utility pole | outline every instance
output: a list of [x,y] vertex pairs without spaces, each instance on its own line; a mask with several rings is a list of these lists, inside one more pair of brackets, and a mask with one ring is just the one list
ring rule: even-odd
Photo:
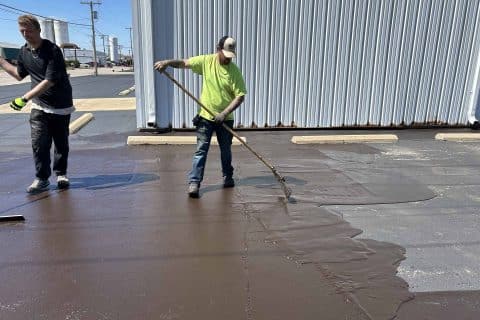
[[123,63],[122,56],[122,51],[123,47],[122,45],[118,45],[119,53],[119,60],[122,64]]
[[101,39],[102,37],[103,48],[103,52],[105,57],[105,61],[107,61],[107,57],[108,55],[106,54],[105,45],[105,37],[106,37],[108,41],[108,35],[100,35]]
[[132,66],[132,70],[134,70],[133,54],[132,37],[132,27],[128,27],[125,29],[129,30],[130,39],[130,43],[131,57]]
[[95,2],[91,1],[85,2],[82,1],[81,4],[87,4],[90,6],[91,20],[92,33],[93,45],[94,68],[94,75],[97,76],[98,74],[98,70],[96,52],[95,30],[94,21],[95,17],[94,16],[93,5],[96,4],[100,5],[102,3],[100,2]]

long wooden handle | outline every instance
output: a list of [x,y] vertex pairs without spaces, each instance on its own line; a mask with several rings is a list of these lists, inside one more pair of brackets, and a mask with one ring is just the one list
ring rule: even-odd
[[[229,132],[247,148],[251,152],[271,170],[277,179],[281,184],[283,190],[288,200],[291,194],[291,190],[286,186],[285,182],[285,178],[279,174],[275,167],[249,146],[237,133],[224,123],[222,123],[223,127]],[[182,91],[199,104],[201,108],[202,108],[214,118],[215,114],[199,100],[192,94],[180,83],[172,76],[166,71],[162,71],[162,73],[179,87]]]

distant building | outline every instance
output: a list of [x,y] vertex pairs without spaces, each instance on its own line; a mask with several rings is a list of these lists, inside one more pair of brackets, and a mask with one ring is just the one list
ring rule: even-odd
[[[93,54],[93,50],[81,49],[69,49],[65,48],[64,50],[63,48],[64,54],[65,61],[66,60],[78,60],[80,63],[93,64],[94,58]],[[96,53],[98,65],[102,66],[106,63],[108,56],[102,52],[98,51]]]
[[59,46],[66,43],[69,43],[69,35],[68,22],[51,18],[53,19],[40,19],[39,21],[41,29],[41,36],[43,39],[47,39],[54,43],[55,43]]
[[1,56],[8,60],[13,61],[11,60],[16,60],[20,50],[21,45],[18,45],[4,42],[0,42],[0,56]]
[[39,22],[41,30],[41,36],[43,39],[47,39],[54,43],[55,43],[54,23],[52,19],[39,19]]
[[119,54],[118,38],[110,36],[109,38],[110,60],[114,62],[119,62],[120,57]]

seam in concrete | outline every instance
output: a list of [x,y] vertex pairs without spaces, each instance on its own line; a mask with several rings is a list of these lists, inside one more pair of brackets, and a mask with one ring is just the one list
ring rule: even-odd
[[480,141],[480,133],[438,133],[435,135],[435,139],[437,140],[450,141],[461,142],[476,141]]
[[74,134],[76,133],[87,124],[94,118],[92,113],[88,113],[84,114],[77,119],[71,123],[70,122],[69,128],[70,134]]
[[361,135],[330,135],[308,136],[293,136],[290,142],[297,144],[329,144],[352,143],[393,143],[398,141],[398,137],[393,134],[365,134]]
[[[196,145],[197,140],[196,136],[129,136],[127,140],[127,145]],[[217,137],[212,137],[211,144],[214,145],[218,145]],[[232,145],[237,146],[242,144],[237,140],[233,138]],[[245,141],[246,143],[246,137],[241,137]]]

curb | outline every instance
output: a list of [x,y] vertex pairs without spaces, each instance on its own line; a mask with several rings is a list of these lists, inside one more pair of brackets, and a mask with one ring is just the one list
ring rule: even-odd
[[[197,145],[197,136],[129,136],[127,140],[127,145]],[[218,145],[217,137],[212,137],[211,145]],[[242,144],[236,139],[233,139],[232,146],[237,146]],[[246,137],[240,137],[245,141],[246,141]]]
[[84,114],[69,125],[70,134],[74,134],[76,133],[92,120],[94,118],[92,113],[87,113],[85,114]]
[[398,141],[398,137],[393,134],[372,134],[368,135],[331,135],[309,136],[293,136],[290,142],[297,144],[331,144],[354,143],[393,143]]
[[448,141],[463,142],[476,141],[480,141],[480,133],[438,133],[435,135],[435,139],[438,140]]

